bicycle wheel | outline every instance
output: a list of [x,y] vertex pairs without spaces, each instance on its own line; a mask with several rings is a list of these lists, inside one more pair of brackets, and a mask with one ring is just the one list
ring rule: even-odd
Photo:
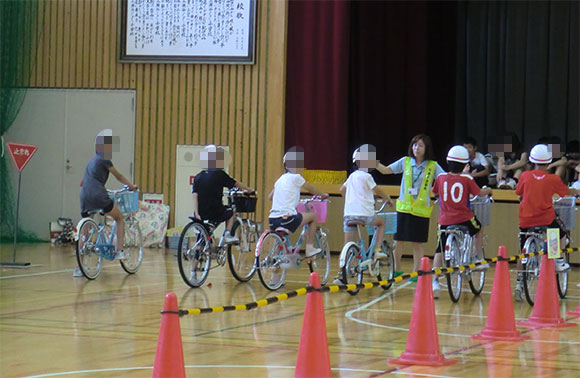
[[211,249],[210,238],[204,225],[196,220],[186,225],[180,236],[178,247],[178,262],[180,274],[187,285],[194,288],[199,287],[204,283],[207,278],[209,272],[211,260]]
[[[379,273],[377,276],[378,281],[393,279],[395,270],[393,251],[394,253],[394,248],[390,248],[390,247],[387,241],[383,241],[382,246],[382,252],[387,255],[387,259],[380,259],[379,262],[380,266]],[[390,289],[392,282],[380,286],[385,290]]]
[[[354,283],[355,280],[357,284],[361,284],[363,280],[363,272],[359,268],[360,255],[359,246],[355,244],[351,244],[348,248],[346,254],[344,267],[342,269],[342,278],[345,284]],[[359,288],[354,290],[349,290],[348,293],[352,295],[356,295],[359,291]]]
[[76,248],[76,254],[78,265],[82,273],[87,279],[94,280],[100,274],[102,266],[102,256],[97,252],[96,247],[98,236],[98,225],[92,220],[86,220],[81,226],[78,231],[78,238]]
[[257,233],[255,229],[245,224],[243,220],[237,219],[234,223],[231,232],[233,234],[239,238],[240,243],[235,245],[231,244],[228,245],[227,254],[228,264],[231,272],[235,279],[241,282],[247,282],[254,276],[256,269],[254,262],[255,258],[255,248],[258,237]]
[[122,267],[127,273],[132,274],[136,273],[140,267],[143,257],[143,243],[141,230],[139,226],[138,221],[135,217],[132,216],[125,218],[125,230],[124,251],[127,256],[127,259],[119,260]]
[[[568,271],[564,271],[566,272],[560,272],[556,274],[557,276],[557,283],[558,293],[560,297],[560,298],[564,299],[566,297],[568,286]],[[563,258],[565,262],[569,264],[569,254],[567,253],[563,253],[562,259]]]
[[[479,295],[482,291],[484,286],[486,274],[486,270],[482,269],[478,266],[474,270],[472,269],[469,274],[469,280],[468,282],[471,290],[474,295]],[[485,256],[483,246],[480,254],[476,255],[481,257]],[[474,257],[472,262],[476,262],[477,258]],[[478,270],[478,268],[481,269],[482,270]],[[475,244],[475,239],[474,242]]]
[[[455,234],[449,234],[445,245],[446,263],[446,267],[456,267],[460,265],[460,260],[461,252],[458,239]],[[453,302],[458,302],[459,298],[460,299],[462,287],[462,277],[461,272],[454,272],[446,275],[447,278],[448,290],[450,297]],[[447,260],[447,254],[450,257]]]
[[330,272],[330,266],[331,262],[330,257],[330,250],[327,238],[325,233],[318,228],[315,235],[315,247],[321,249],[321,253],[318,254],[312,258],[308,265],[311,273],[316,271],[320,277],[321,285],[325,285],[327,283]]
[[[539,277],[541,262],[540,256],[528,257],[526,263],[522,262],[523,276],[523,283],[525,296],[528,303],[533,306],[535,299],[536,291]],[[540,250],[542,242],[532,236],[531,236],[526,239],[524,246],[525,253],[536,252]]]
[[266,233],[262,235],[258,243],[258,248],[257,269],[260,280],[265,287],[270,290],[276,290],[283,286],[285,282],[286,270],[280,266],[286,251],[283,240],[278,234],[272,231],[266,231]]

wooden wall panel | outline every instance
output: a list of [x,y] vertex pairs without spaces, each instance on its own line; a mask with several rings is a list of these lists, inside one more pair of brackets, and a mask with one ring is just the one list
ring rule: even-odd
[[31,87],[46,88],[131,89],[136,90],[135,180],[143,192],[164,193],[169,206],[175,208],[175,152],[177,144],[211,144],[230,145],[233,161],[230,170],[236,178],[258,189],[261,198],[258,204],[259,215],[269,208],[264,199],[282,170],[283,139],[286,27],[287,1],[257,0],[256,64],[252,65],[236,65],[119,63],[118,58],[118,2],[113,0],[37,0],[39,4],[38,24],[41,31],[38,40],[34,47],[37,57],[32,70]]

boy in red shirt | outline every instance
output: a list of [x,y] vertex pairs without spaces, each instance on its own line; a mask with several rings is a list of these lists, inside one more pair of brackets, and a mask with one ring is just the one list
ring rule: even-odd
[[[472,176],[466,174],[462,174],[469,162],[469,154],[467,149],[463,146],[458,145],[451,148],[448,153],[447,158],[449,173],[443,174],[437,177],[433,187],[432,192],[439,197],[440,208],[439,225],[440,230],[445,229],[452,225],[462,225],[468,227],[470,236],[478,234],[476,245],[481,246],[480,234],[481,224],[468,207],[470,195],[487,195],[491,194],[491,188],[481,189],[475,182]],[[441,251],[446,242],[447,234],[442,233],[435,254],[433,267],[442,267],[442,256]],[[439,298],[440,294],[440,288],[438,277],[434,274],[432,286],[434,298]],[[480,248],[475,249],[479,252]]]
[[[573,195],[580,195],[580,191],[567,187],[557,175],[548,173],[547,168],[552,160],[552,155],[545,144],[540,144],[533,147],[530,154],[530,161],[535,164],[534,170],[523,172],[517,185],[515,192],[521,199],[519,210],[520,231],[525,233],[530,228],[544,226],[551,228],[559,228],[562,236],[561,245],[565,245],[565,230],[555,213],[552,200],[554,193],[560,196]],[[518,273],[515,292],[515,301],[523,301],[523,286],[522,277]],[[562,272],[568,270],[569,266],[562,257],[555,260],[556,272]],[[525,242],[526,236],[522,234],[520,241],[522,249]],[[521,270],[521,263],[518,259],[518,270]]]

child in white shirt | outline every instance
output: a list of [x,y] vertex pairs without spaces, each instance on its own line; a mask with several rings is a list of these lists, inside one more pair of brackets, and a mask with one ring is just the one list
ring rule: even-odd
[[369,172],[376,169],[378,162],[376,158],[376,148],[372,145],[366,144],[356,149],[353,155],[353,163],[359,168],[351,174],[340,189],[341,194],[345,197],[344,220],[345,244],[351,241],[355,241],[357,228],[347,225],[352,221],[361,221],[368,225],[377,226],[377,233],[375,249],[375,256],[378,258],[383,258],[387,256],[380,252],[381,250],[385,224],[383,218],[375,214],[374,199],[375,195],[385,200],[392,205],[392,199],[377,186],[372,176]]
[[300,194],[302,187],[305,191],[328,199],[328,194],[320,192],[312,185],[308,183],[301,175],[304,169],[304,152],[293,146],[285,155],[283,161],[286,172],[277,180],[269,197],[273,202],[269,217],[269,225],[272,230],[281,227],[288,229],[292,233],[302,226],[307,224],[309,227],[306,239],[306,257],[311,257],[321,252],[320,248],[314,248],[313,243],[317,227],[316,216],[314,213],[299,213],[296,209],[300,198]]

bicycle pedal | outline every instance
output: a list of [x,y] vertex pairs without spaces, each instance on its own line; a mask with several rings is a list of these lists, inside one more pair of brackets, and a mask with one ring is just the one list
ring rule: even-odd
[[373,263],[373,260],[369,259],[366,260],[361,263],[360,264],[360,268],[362,269],[370,267]]

